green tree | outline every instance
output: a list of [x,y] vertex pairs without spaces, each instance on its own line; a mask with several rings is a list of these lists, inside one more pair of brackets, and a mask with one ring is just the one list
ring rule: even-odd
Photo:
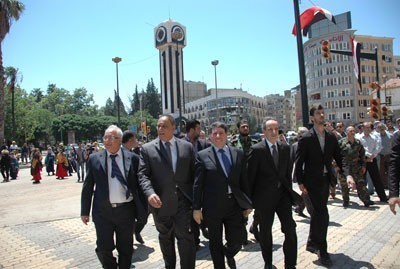
[[5,37],[10,30],[12,22],[18,20],[24,9],[24,4],[18,1],[14,0],[1,0],[0,3],[0,143],[4,142],[5,112],[5,92],[4,87],[5,83],[4,78],[4,72],[2,51],[2,47],[1,45]]
[[19,70],[13,67],[6,67],[5,72],[6,82],[6,86],[11,94],[11,104],[12,124],[12,139],[15,139],[15,132],[16,128],[15,121],[15,94],[14,96],[15,88],[18,83],[22,81],[22,75],[19,71]]
[[148,82],[146,89],[146,92],[144,100],[144,108],[147,109],[152,116],[154,118],[158,118],[158,116],[162,113],[161,106],[161,98],[157,88],[155,86],[152,77]]
[[51,86],[56,84],[50,84],[48,87],[52,89],[47,95],[43,97],[41,103],[43,108],[48,110],[58,115],[66,114],[68,111],[68,105],[67,100],[69,96],[69,92],[65,89],[55,87]]
[[132,116],[135,112],[140,111],[140,99],[138,91],[138,88],[136,84],[134,95],[133,93],[132,99],[129,100],[131,104],[131,114]]
[[112,102],[111,98],[108,98],[105,105],[104,110],[104,115],[107,116],[115,116],[116,114],[116,113],[113,101]]
[[40,103],[42,99],[44,95],[43,96],[43,91],[39,88],[35,88],[31,91],[30,95],[34,97],[35,97],[35,102],[39,103],[39,101]]

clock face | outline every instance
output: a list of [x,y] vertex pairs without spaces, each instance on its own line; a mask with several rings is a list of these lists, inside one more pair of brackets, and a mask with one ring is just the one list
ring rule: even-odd
[[166,28],[162,26],[158,28],[156,32],[156,41],[160,43],[166,41]]
[[183,29],[179,26],[175,25],[174,27],[173,25],[171,32],[171,36],[175,41],[179,41],[179,42],[183,40],[184,40],[184,33]]

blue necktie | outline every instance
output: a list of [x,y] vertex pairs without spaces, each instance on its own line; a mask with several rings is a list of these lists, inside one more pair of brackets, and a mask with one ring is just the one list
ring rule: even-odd
[[225,154],[225,153],[224,149],[219,149],[218,151],[221,155],[221,157],[227,176],[229,176],[231,168],[231,164],[229,159]]
[[116,155],[110,155],[111,161],[112,159],[112,164],[111,177],[115,177],[124,187],[126,191],[126,199],[128,199],[130,195],[130,192],[126,182],[123,176],[115,159],[118,154],[114,154]]

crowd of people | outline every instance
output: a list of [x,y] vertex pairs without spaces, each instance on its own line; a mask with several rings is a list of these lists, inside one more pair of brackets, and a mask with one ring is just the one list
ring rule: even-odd
[[[249,214],[254,211],[249,231],[259,243],[266,268],[273,268],[273,242],[272,229],[275,213],[279,219],[284,237],[283,248],[285,268],[297,268],[297,236],[293,210],[300,216],[310,218],[309,234],[306,246],[307,251],[317,255],[319,263],[328,267],[333,263],[329,253],[327,236],[329,220],[328,199],[340,200],[336,195],[341,194],[343,208],[357,208],[359,204],[350,200],[351,192],[356,192],[362,206],[369,207],[389,203],[390,210],[396,215],[396,207],[400,206],[399,193],[400,165],[400,133],[391,123],[373,122],[345,126],[343,122],[333,123],[325,119],[323,106],[310,108],[311,128],[300,127],[294,144],[289,143],[280,130],[278,120],[267,117],[262,124],[263,135],[260,141],[251,138],[249,122],[243,119],[237,124],[238,134],[228,141],[228,126],[221,122],[212,123],[210,137],[203,137],[200,122],[196,120],[186,121],[186,134],[182,137],[175,134],[176,126],[175,119],[169,115],[160,115],[157,124],[157,138],[139,147],[135,132],[122,130],[113,124],[105,130],[103,138],[105,150],[100,150],[80,143],[77,148],[60,145],[56,148],[48,148],[44,163],[40,151],[34,150],[31,155],[31,173],[35,184],[40,183],[42,162],[48,174],[62,180],[76,171],[79,182],[83,182],[81,201],[81,219],[84,224],[89,223],[91,214],[96,230],[96,253],[103,268],[130,268],[134,241],[145,244],[141,233],[151,213],[158,233],[159,244],[166,268],[176,268],[177,254],[180,258],[180,269],[195,269],[196,255],[200,242],[200,231],[208,241],[214,268],[236,268],[235,255],[249,242],[247,228]],[[12,163],[13,155],[3,148],[1,162],[1,171],[5,180],[14,175],[9,169],[9,176],[2,163]],[[292,183],[297,183],[299,191],[293,189]],[[113,249],[118,250],[118,258],[113,255]],[[303,214],[306,208],[309,215]]]

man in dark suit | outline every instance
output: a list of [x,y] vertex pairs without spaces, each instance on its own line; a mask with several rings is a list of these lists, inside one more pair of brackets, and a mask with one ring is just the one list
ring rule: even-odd
[[190,226],[192,214],[192,200],[193,188],[195,155],[191,144],[181,139],[176,139],[173,134],[176,126],[174,118],[169,115],[161,115],[158,120],[157,126],[158,138],[149,143],[143,145],[140,155],[139,175],[139,184],[145,195],[150,206],[150,210],[153,215],[155,224],[159,234],[159,241],[165,264],[165,269],[176,268],[175,237],[177,238],[178,248],[180,259],[182,269],[191,269],[195,268],[195,246],[193,234],[191,233]]
[[[212,145],[205,140],[199,138],[201,130],[200,122],[197,119],[187,120],[185,125],[186,133],[183,139],[191,143],[193,147],[195,154],[204,149]],[[204,222],[202,222],[199,226],[192,217],[191,225],[191,229],[195,239],[196,249],[199,249],[200,239],[200,228],[204,237],[208,239],[208,231]]]
[[332,160],[334,159],[339,168],[342,169],[342,157],[340,148],[336,137],[332,134],[326,131],[324,127],[325,120],[323,107],[320,105],[310,109],[310,117],[314,124],[313,128],[300,139],[298,145],[295,168],[296,177],[300,190],[308,195],[311,201],[313,208],[313,212],[311,215],[309,235],[306,250],[319,255],[319,261],[325,266],[330,266],[332,262],[327,251],[327,233],[329,221],[329,215],[327,205],[329,194],[329,186],[336,186],[336,179],[332,173]]
[[285,240],[283,244],[283,249],[285,257],[285,269],[291,269],[295,268],[297,259],[297,244],[296,225],[292,216],[293,192],[291,179],[292,167],[292,163],[290,157],[290,146],[284,143],[279,140],[279,123],[274,119],[268,118],[263,121],[263,131],[266,138],[252,147],[248,161],[248,171],[251,197],[260,225],[259,240],[265,265],[264,269],[272,269],[272,248],[273,244],[272,235],[272,229],[275,213],[277,214],[281,223],[281,229],[285,236]]
[[400,208],[399,188],[400,190],[400,133],[399,131],[394,134],[392,145],[392,149],[390,158],[389,171],[389,178],[388,182],[389,190],[389,206],[391,211],[396,215],[396,205]]
[[[96,243],[97,245],[96,252],[103,268],[130,268],[133,249],[133,229],[135,214],[134,196],[137,191],[137,170],[139,162],[139,157],[121,147],[122,130],[115,125],[111,125],[106,130],[103,138],[105,150],[90,155],[87,165],[87,174],[83,186],[81,200],[81,218],[84,224],[89,223],[89,215],[93,199],[93,208],[92,213],[96,231],[97,239]],[[118,253],[118,264],[112,253],[116,246]],[[114,245],[114,233],[116,238],[116,242]]]
[[[248,186],[246,164],[245,156],[242,150],[226,145],[227,139],[227,126],[223,123],[217,122],[212,124],[212,131],[211,138],[213,146],[199,152],[196,159],[196,164],[195,181],[193,191],[194,196],[193,207],[193,217],[199,225],[203,219],[203,216],[209,230],[210,250],[215,269],[225,268],[224,256],[226,256],[229,268],[236,268],[234,257],[241,248],[245,236],[243,226],[244,217],[247,217],[250,212],[252,207],[250,199],[248,197]],[[227,243],[224,247],[222,236],[223,226],[225,230],[225,238]]]
[[[147,223],[148,217],[149,216],[147,199],[141,190],[139,186],[137,186],[137,191],[134,196],[134,200],[136,213],[135,218],[134,232],[136,241],[140,243],[140,244],[144,244],[144,241],[140,233],[143,229]],[[136,154],[140,154],[140,150],[135,152],[135,149],[139,149],[137,139],[135,133],[129,130],[124,130],[122,138],[122,146],[126,149]]]

